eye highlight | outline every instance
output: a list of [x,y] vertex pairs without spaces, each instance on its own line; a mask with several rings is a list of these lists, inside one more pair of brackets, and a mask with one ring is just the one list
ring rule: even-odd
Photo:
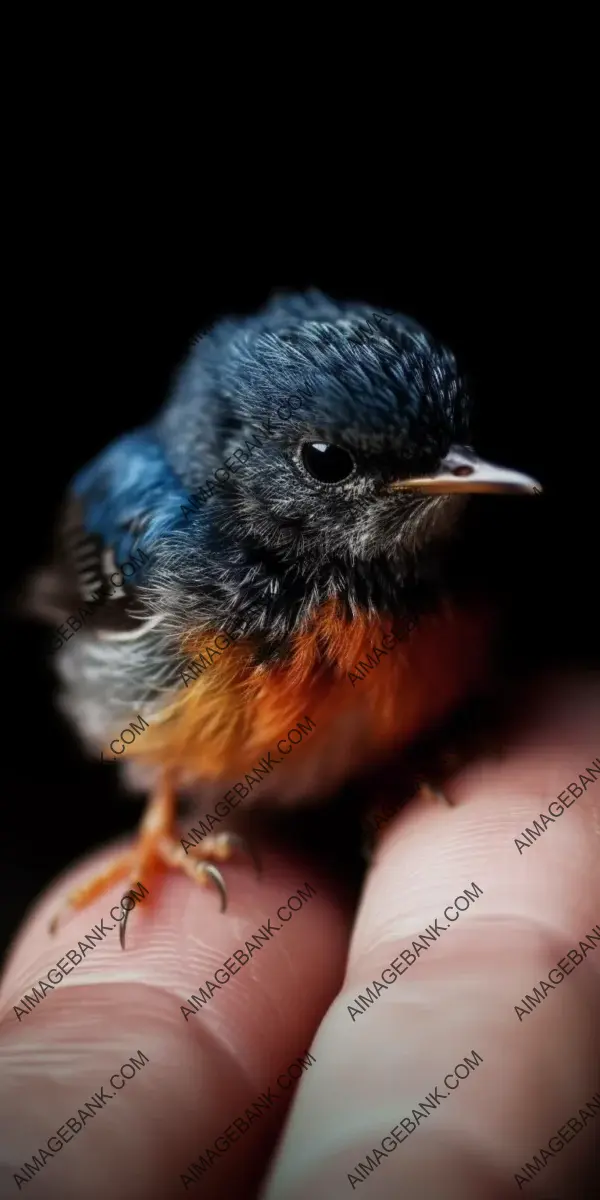
[[332,444],[306,442],[301,449],[301,460],[308,473],[319,482],[328,483],[339,483],[350,477],[353,472],[355,464],[352,455],[346,450]]

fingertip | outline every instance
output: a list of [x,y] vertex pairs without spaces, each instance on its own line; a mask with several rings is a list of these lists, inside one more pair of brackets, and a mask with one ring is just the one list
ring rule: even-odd
[[[83,955],[85,932],[107,916],[123,892],[118,884],[48,939],[47,920],[59,895],[107,861],[109,850],[78,866],[41,898],[13,947],[4,986],[4,1018],[0,1026],[4,1104],[15,1159],[24,1163],[84,1099],[139,1047],[153,1063],[113,1110],[66,1151],[62,1163],[51,1164],[61,1198],[98,1197],[111,1190],[158,1200],[182,1189],[181,1174],[212,1146],[223,1145],[222,1134],[310,1045],[316,1028],[342,980],[352,911],[341,892],[324,873],[304,860],[262,846],[264,870],[260,884],[250,862],[226,864],[230,903],[225,914],[219,913],[216,894],[173,872],[149,882],[149,895],[128,915],[126,951],[122,951],[113,922],[103,940]],[[213,1150],[214,1175],[203,1181],[203,1194],[223,1195],[223,1190],[241,1194],[247,1175],[259,1177],[285,1115],[292,1088],[239,1146],[231,1144],[225,1161]],[[58,983],[17,1017],[12,1009],[57,964],[69,967],[68,949],[77,947],[83,957]],[[144,1155],[144,1171],[136,1173],[135,1161]]]

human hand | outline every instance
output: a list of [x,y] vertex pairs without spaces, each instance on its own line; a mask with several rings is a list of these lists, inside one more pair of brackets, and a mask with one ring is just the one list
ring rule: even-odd
[[[118,886],[48,939],[47,920],[56,907],[56,886],[39,903],[12,950],[0,998],[4,1145],[0,1159],[3,1199],[26,1189],[13,1178],[37,1155],[29,1182],[33,1195],[50,1200],[106,1196],[163,1200],[185,1194],[252,1196],[268,1170],[263,1200],[345,1197],[362,1187],[373,1197],[503,1200],[522,1191],[542,1197],[584,1196],[600,1131],[600,1110],[583,1124],[578,1112],[600,1090],[599,967],[594,948],[520,1020],[514,1009],[600,921],[598,851],[600,784],[591,785],[519,853],[515,840],[599,756],[600,692],[597,679],[563,680],[540,690],[530,724],[501,760],[474,762],[449,783],[452,810],[417,797],[385,826],[353,926],[351,906],[341,887],[310,864],[270,846],[260,848],[265,870],[259,882],[244,864],[228,864],[229,908],[225,918],[215,910],[214,896],[173,873],[156,882],[157,896],[128,925],[128,951],[121,953],[116,929],[20,1021],[12,1008],[121,898]],[[281,927],[187,1020],[180,1007],[212,978],[268,919]],[[110,1097],[78,1131],[64,1125],[102,1086]],[[396,977],[357,1013],[355,1000],[378,980],[390,980],[392,961]],[[547,1158],[520,1187],[514,1178],[544,1147]],[[300,1058],[301,1081],[289,1116],[290,1066]],[[431,925],[436,935],[417,958],[411,943]],[[411,1111],[434,1092],[429,1114],[416,1124]],[[480,891],[462,912],[453,902],[475,884]],[[122,1078],[119,1070],[141,1051],[147,1062]],[[459,1083],[453,1071],[466,1057],[476,1064]],[[67,887],[89,872],[89,861],[70,872]],[[301,890],[306,897],[297,909],[284,907]],[[553,1136],[562,1145],[548,1153]],[[252,1106],[265,1093],[258,1115]],[[285,1131],[274,1159],[274,1142]]]

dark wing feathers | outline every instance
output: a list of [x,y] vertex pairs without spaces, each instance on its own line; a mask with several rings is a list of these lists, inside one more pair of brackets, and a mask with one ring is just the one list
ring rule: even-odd
[[181,520],[181,507],[189,498],[167,464],[162,448],[150,430],[146,429],[126,436],[113,443],[75,477],[57,522],[51,563],[34,576],[25,602],[30,613],[47,621],[60,622],[76,614],[82,606],[87,609],[86,625],[101,630],[123,632],[139,628],[139,618],[145,615],[138,589],[146,580],[152,564],[152,540],[175,527]]

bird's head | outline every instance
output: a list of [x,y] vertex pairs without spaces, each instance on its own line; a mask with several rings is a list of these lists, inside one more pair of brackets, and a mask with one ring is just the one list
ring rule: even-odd
[[[296,609],[311,595],[317,600],[327,596],[379,610],[392,607],[399,591],[433,574],[440,550],[455,530],[469,495],[475,492],[532,492],[536,479],[481,461],[469,445],[469,400],[453,355],[416,323],[400,315],[387,316],[356,305],[341,305],[313,296],[284,302],[243,323],[226,321],[201,344],[184,369],[178,388],[158,425],[173,469],[192,493],[211,479],[212,492],[196,521],[211,521],[215,550],[215,576],[231,567],[230,594],[244,581],[255,596],[295,596]],[[194,569],[189,554],[180,555],[189,605]],[[183,536],[193,544],[194,517]],[[200,406],[198,396],[210,398]]]

